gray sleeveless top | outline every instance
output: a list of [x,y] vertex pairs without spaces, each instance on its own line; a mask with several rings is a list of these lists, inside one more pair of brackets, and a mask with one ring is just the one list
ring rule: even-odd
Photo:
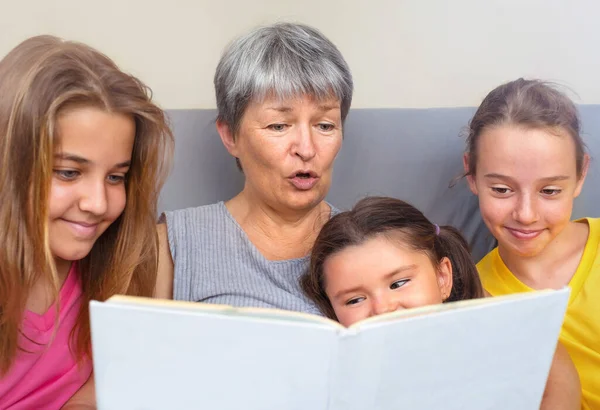
[[[320,314],[316,306],[303,295],[299,285],[299,278],[308,270],[309,256],[296,259],[268,261],[251,242],[241,227],[229,212],[223,201],[215,204],[173,211],[164,212],[162,219],[167,223],[168,240],[174,264],[174,282],[173,299],[180,300],[231,305],[241,307],[266,307]],[[331,216],[340,212],[331,205]]]

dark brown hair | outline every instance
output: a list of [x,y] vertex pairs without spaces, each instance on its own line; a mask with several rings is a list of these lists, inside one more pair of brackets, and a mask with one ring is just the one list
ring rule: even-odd
[[469,123],[466,150],[469,155],[468,162],[469,169],[467,175],[475,175],[477,162],[477,150],[479,138],[486,129],[506,125],[513,125],[531,128],[542,128],[557,132],[561,131],[566,132],[572,137],[576,148],[576,168],[578,176],[582,174],[585,154],[585,145],[580,135],[580,122],[576,106],[568,97],[551,84],[537,80],[527,80],[520,78],[499,86],[490,92],[485,98]]
[[325,281],[323,266],[328,257],[350,246],[357,245],[379,235],[385,235],[393,241],[400,241],[405,245],[416,251],[424,252],[431,260],[434,266],[438,266],[442,258],[448,257],[452,265],[453,279],[452,291],[446,302],[471,299],[483,297],[483,289],[474,263],[471,257],[467,243],[458,230],[450,226],[440,226],[438,235],[436,225],[432,224],[420,211],[411,205],[398,199],[387,197],[368,197],[359,201],[352,210],[341,213],[333,217],[324,225],[317,238],[312,251],[309,271],[301,279],[301,285],[304,292],[319,308],[327,317],[337,320],[332,306],[325,292]]

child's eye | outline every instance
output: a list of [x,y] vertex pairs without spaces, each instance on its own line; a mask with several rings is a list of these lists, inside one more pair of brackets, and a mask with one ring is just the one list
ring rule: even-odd
[[399,288],[406,284],[409,280],[410,279],[404,279],[393,282],[390,286],[390,289],[394,290]]
[[363,297],[356,297],[351,299],[346,302],[346,305],[354,305],[359,303],[365,300],[365,298]]
[[80,174],[80,172],[75,170],[54,170],[54,173],[61,179],[66,181],[70,181],[76,179]]
[[557,189],[549,188],[547,189],[543,189],[541,190],[542,194],[546,195],[547,196],[553,196],[557,195],[563,191],[561,189]]
[[109,182],[113,184],[119,184],[124,182],[125,180],[125,176],[123,175],[109,175],[108,178]]
[[268,128],[268,129],[273,131],[280,132],[284,131],[287,129],[288,125],[284,124],[281,124],[277,123],[279,124],[272,124],[266,127]]
[[497,194],[504,195],[510,193],[511,191],[509,188],[505,187],[491,187],[492,191]]

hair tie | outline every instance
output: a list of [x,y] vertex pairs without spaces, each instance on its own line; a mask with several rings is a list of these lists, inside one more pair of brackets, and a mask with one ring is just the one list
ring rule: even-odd
[[439,225],[435,224],[434,223],[436,236],[439,236],[440,232],[440,228]]

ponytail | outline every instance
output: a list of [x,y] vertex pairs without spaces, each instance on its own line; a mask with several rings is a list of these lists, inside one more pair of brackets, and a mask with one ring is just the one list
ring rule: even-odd
[[442,226],[434,225],[418,209],[406,202],[390,197],[366,197],[358,202],[352,210],[340,213],[331,218],[322,228],[313,246],[308,272],[301,277],[299,283],[304,293],[327,317],[336,320],[335,312],[325,291],[326,282],[324,272],[325,261],[332,255],[350,246],[358,245],[375,236],[391,234],[390,239],[400,241],[411,249],[426,253],[433,264],[438,266],[443,257],[449,258],[452,266],[453,285],[450,295],[445,301],[450,302],[484,297],[484,293],[475,264],[471,258],[468,244],[459,231],[451,226]]
[[440,261],[443,257],[449,258],[452,265],[452,290],[450,295],[444,302],[449,302],[479,298],[484,296],[483,288],[479,276],[478,272],[470,254],[468,243],[457,229],[451,226],[441,226],[435,241],[434,249]]

